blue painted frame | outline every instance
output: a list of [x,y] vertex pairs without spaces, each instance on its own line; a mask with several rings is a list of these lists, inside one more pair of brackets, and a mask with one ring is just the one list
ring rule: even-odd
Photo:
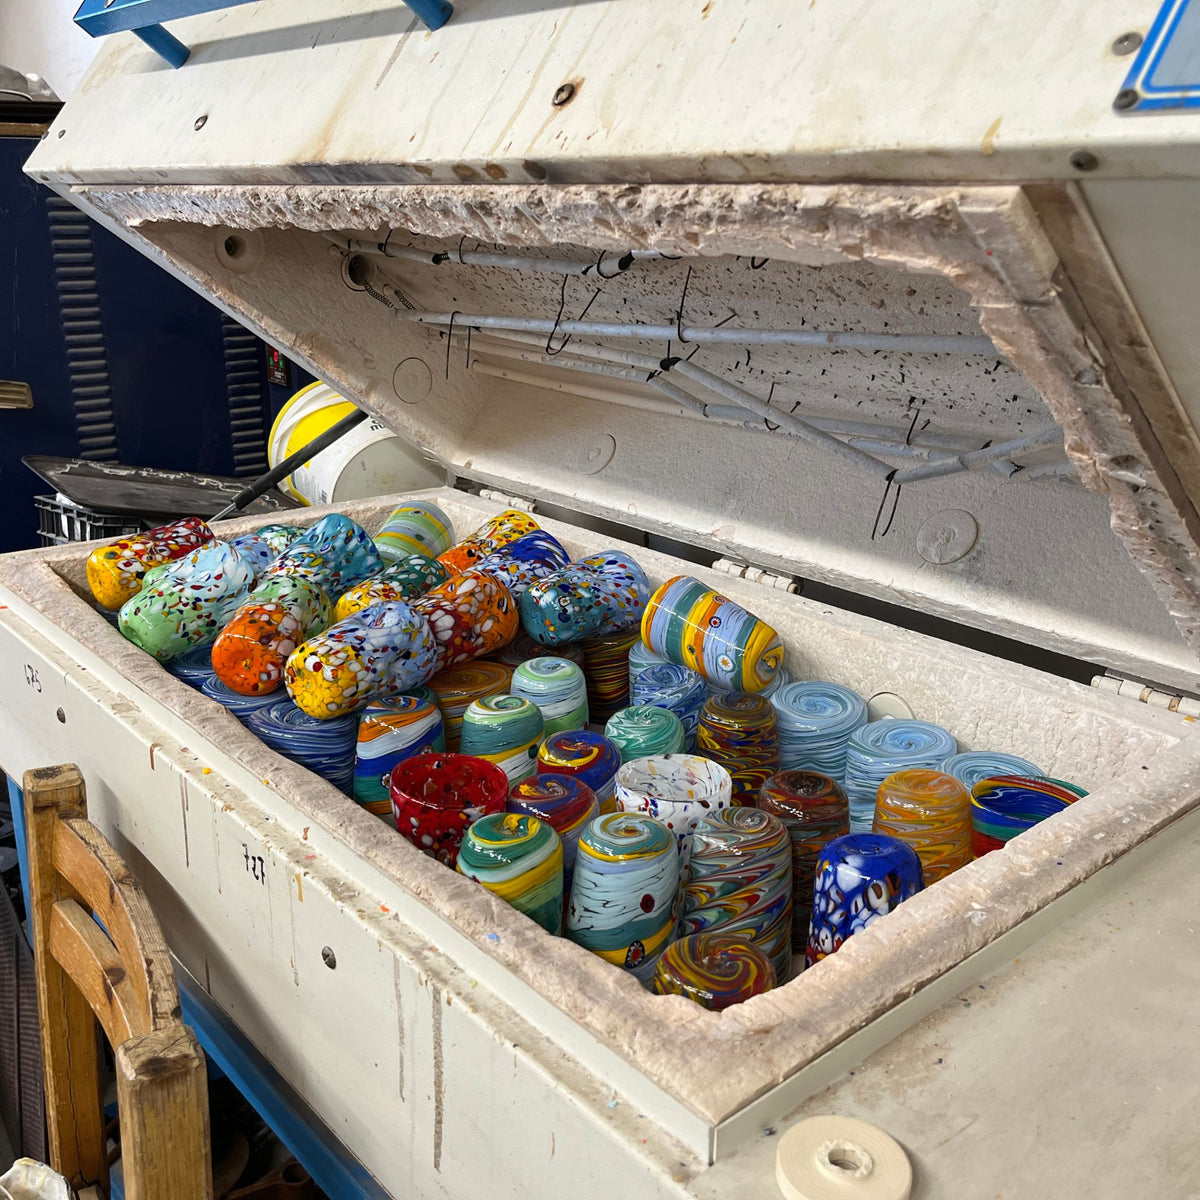
[[[217,1005],[188,971],[172,956],[184,1020],[194,1031],[206,1055],[226,1075],[318,1185],[333,1200],[391,1200],[391,1196],[341,1142],[237,1026]],[[22,888],[27,913],[31,912],[23,792],[10,778],[6,780],[12,810]]]
[[[83,0],[74,17],[75,23],[92,37],[99,37],[121,31],[132,31],[148,46],[175,68],[183,66],[190,54],[189,48],[162,27],[161,22],[196,15],[251,3],[257,0]],[[440,29],[449,19],[454,9],[447,0],[404,0],[405,5],[431,30]]]
[[1121,92],[1136,92],[1138,101],[1126,108],[1116,109],[1121,114],[1200,108],[1200,76],[1192,83],[1174,83],[1167,85],[1155,82],[1155,75],[1190,9],[1193,21],[1197,20],[1196,9],[1191,8],[1192,0],[1164,0],[1121,87]]

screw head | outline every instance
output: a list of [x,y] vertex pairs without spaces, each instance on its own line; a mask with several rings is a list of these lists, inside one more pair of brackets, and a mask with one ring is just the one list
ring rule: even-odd
[[1113,108],[1119,111],[1129,110],[1136,106],[1141,97],[1139,92],[1135,89],[1123,89],[1117,93],[1113,103]]
[[1121,35],[1114,40],[1111,46],[1112,53],[1119,56],[1125,56],[1134,52],[1143,45],[1143,37],[1140,33],[1132,31]]
[[321,951],[322,962],[330,969],[336,969],[337,962],[335,953],[330,946],[324,946]]
[[61,707],[56,710],[56,717],[59,722],[65,724],[66,722],[66,716],[64,711]]
[[576,93],[576,85],[573,83],[564,83],[558,87],[553,96],[552,100],[552,104],[557,107],[564,106],[572,100]]
[[1094,171],[1099,165],[1099,161],[1095,155],[1089,151],[1083,150],[1075,150],[1069,157],[1069,164],[1077,170],[1087,172]]
[[207,114],[203,114],[196,119],[194,123],[194,129],[197,131],[201,130],[207,122],[208,118]]

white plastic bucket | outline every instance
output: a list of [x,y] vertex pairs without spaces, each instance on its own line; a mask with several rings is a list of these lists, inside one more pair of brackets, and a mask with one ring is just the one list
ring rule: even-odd
[[[446,482],[446,472],[372,416],[346,434],[342,438],[281,480],[278,486],[303,504],[318,505],[371,497],[392,492],[440,486]],[[287,401],[272,425],[268,445],[268,460],[272,468],[353,411],[356,407],[324,383],[316,382],[300,390]]]

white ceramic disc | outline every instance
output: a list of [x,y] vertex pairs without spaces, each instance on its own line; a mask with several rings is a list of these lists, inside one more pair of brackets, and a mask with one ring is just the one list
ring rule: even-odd
[[801,1121],[783,1135],[776,1154],[776,1179],[785,1200],[909,1200],[912,1183],[912,1170],[906,1153],[897,1141],[880,1129],[856,1118],[837,1116],[820,1116]]

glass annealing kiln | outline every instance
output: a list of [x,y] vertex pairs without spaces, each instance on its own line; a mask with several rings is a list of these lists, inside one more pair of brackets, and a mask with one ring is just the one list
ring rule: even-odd
[[[829,679],[950,728],[962,747],[1016,751],[1090,790],[1087,800],[921,894],[787,986],[718,1015],[658,996],[421,855],[330,786],[272,754],[233,719],[123,640],[83,599],[86,549],[67,547],[0,559],[0,664],[9,698],[0,715],[0,764],[7,773],[73,759],[87,778],[92,814],[137,868],[182,966],[388,1195],[740,1197],[775,1194],[775,1141],[800,1110],[865,1115],[900,1136],[917,1165],[916,1196],[1078,1194],[1050,1181],[1077,1169],[1093,1195],[1128,1178],[1144,1195],[1190,1195],[1167,1155],[1119,1153],[1111,1093],[1126,1086],[1154,1127],[1147,1147],[1171,1144],[1170,1112],[1124,1063],[1144,1056],[1142,1019],[1186,991],[1187,920],[1163,915],[1180,940],[1144,974],[1109,906],[1193,886],[1200,750],[1192,719],[1200,642],[1200,376],[1189,296],[1200,275],[1200,121],[1188,106],[1149,103],[1186,48],[1188,4],[1041,4],[795,5],[784,0],[608,0],[571,4],[460,0],[453,20],[432,34],[404,9],[358,0],[244,6],[174,24],[192,57],[176,72],[129,34],[110,39],[27,169],[421,447],[447,474],[434,496],[464,532],[517,497],[577,554],[625,540],[656,583],[686,569],[769,621],[782,633],[793,677]],[[1079,1052],[1063,1067],[1020,1021],[1041,1004],[1056,1038]],[[342,508],[372,530],[396,504],[382,496]],[[1042,668],[1093,663],[1096,687]],[[1179,1049],[1177,1107],[1198,1089]],[[1105,987],[1082,984],[1107,952]]]

